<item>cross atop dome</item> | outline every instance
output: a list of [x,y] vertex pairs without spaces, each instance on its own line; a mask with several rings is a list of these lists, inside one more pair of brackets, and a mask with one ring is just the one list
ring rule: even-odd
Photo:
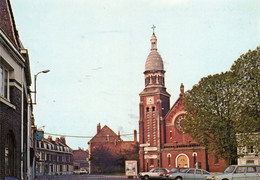
[[154,24],[151,28],[153,29],[153,33],[154,35],[154,30],[156,27]]
[[151,39],[150,38],[151,44],[151,51],[157,51],[157,40],[156,36],[154,32],[154,30],[156,27],[154,24],[151,28],[153,29],[153,33]]

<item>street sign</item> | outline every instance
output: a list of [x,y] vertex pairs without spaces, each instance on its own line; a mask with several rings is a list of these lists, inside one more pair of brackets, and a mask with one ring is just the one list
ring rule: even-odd
[[35,132],[35,139],[39,141],[41,141],[43,139],[44,135],[44,131],[38,130]]
[[144,147],[144,151],[157,151],[157,147]]
[[138,146],[142,147],[146,147],[151,145],[148,143],[144,144],[141,144]]
[[144,155],[144,159],[157,159],[157,155]]

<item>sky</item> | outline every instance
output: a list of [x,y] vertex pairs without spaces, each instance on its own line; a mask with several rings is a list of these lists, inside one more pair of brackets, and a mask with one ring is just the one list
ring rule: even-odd
[[[197,84],[202,77],[227,71],[239,56],[260,45],[260,0],[254,0],[104,0],[12,0],[11,3],[17,29],[24,47],[29,50],[32,79],[36,73],[46,69],[51,71],[46,74],[40,73],[37,78],[37,103],[34,107],[35,122],[38,128],[43,128],[46,133],[63,135],[84,136],[93,137],[96,133],[98,123],[109,126],[117,134],[119,130],[121,135],[132,134],[135,128],[138,132],[139,108],[139,94],[144,88],[144,78],[145,62],[150,50],[150,38],[153,32],[151,28],[154,24],[158,45],[158,50],[164,62],[165,74],[165,83],[168,91],[171,95],[171,107],[180,93],[180,84],[184,84],[186,90],[192,89],[193,85]],[[91,138],[78,138],[66,137],[67,144],[73,149],[82,148],[88,148],[88,142]],[[122,136],[123,140],[134,140],[132,135]],[[31,89],[34,90],[33,83]]]

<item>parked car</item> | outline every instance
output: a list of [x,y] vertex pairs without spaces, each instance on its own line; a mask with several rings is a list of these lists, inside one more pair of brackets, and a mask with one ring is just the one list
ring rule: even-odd
[[171,172],[168,169],[164,168],[154,168],[152,169],[148,172],[143,172],[139,173],[139,178],[144,179],[142,180],[155,179],[162,179],[164,173],[166,173]]
[[186,169],[180,169],[180,171],[178,171],[180,172],[170,173],[167,175],[167,179],[174,180],[203,180],[206,178],[204,177],[211,174],[209,172],[202,169],[188,168],[184,168]]
[[206,180],[260,180],[260,165],[232,165],[227,167],[223,174],[219,174],[208,176],[205,177]]
[[88,170],[84,169],[79,169],[81,170],[76,170],[72,173],[77,174],[88,174]]
[[162,174],[162,178],[160,179],[169,179],[167,178],[170,173],[176,173],[180,171],[180,169],[178,168],[173,168],[169,171],[171,172],[167,172]]

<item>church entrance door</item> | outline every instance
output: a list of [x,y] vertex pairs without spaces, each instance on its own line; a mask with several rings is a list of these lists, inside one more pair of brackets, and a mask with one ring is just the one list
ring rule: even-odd
[[179,168],[188,168],[188,158],[184,155],[180,155],[177,159],[177,164]]

